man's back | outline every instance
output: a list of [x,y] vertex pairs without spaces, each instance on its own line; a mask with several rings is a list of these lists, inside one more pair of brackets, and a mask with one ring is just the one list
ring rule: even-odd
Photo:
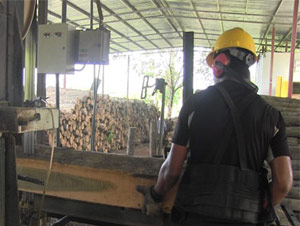
[[[194,95],[185,105],[179,118],[179,122],[173,139],[173,143],[185,145],[189,138],[189,145],[191,152],[191,163],[211,163],[219,150],[226,147],[222,160],[222,164],[239,166],[237,143],[236,135],[233,126],[232,116],[228,107],[224,99],[216,88],[213,86],[205,90]],[[279,135],[282,142],[286,142],[285,131],[280,113],[275,109],[270,106],[259,96],[255,92],[236,82],[228,80],[219,84],[228,92],[239,112],[241,125],[245,141],[249,168],[258,171],[267,155],[268,148],[274,135],[275,126],[282,128]],[[275,148],[275,156],[281,154],[276,152],[283,152]],[[224,139],[229,139],[228,144],[223,142]]]

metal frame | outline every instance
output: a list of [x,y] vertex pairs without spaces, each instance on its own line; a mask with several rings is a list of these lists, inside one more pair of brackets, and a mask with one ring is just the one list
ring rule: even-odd
[[[215,4],[218,10],[203,10],[198,8],[200,4],[191,0],[187,2],[191,7],[183,7],[181,8],[174,3],[167,0],[148,0],[155,6],[147,9],[139,9],[134,5],[134,1],[124,0],[119,0],[120,4],[124,4],[130,11],[118,13],[109,7],[108,3],[105,4],[101,3],[103,9],[106,13],[104,18],[109,18],[105,23],[106,28],[112,31],[111,52],[121,52],[141,50],[147,50],[172,48],[181,47],[181,40],[183,39],[182,32],[186,32],[186,29],[182,23],[182,20],[186,20],[193,19],[198,20],[202,31],[201,33],[195,32],[196,46],[210,47],[215,40],[209,37],[212,35],[218,36],[221,34],[217,31],[213,32],[208,32],[209,26],[204,23],[207,21],[219,21],[221,24],[221,32],[225,31],[224,22],[234,23],[233,22],[244,24],[244,26],[248,24],[267,25],[261,36],[257,38],[257,51],[261,50],[265,39],[270,35],[270,29],[272,25],[276,24],[277,27],[282,26],[282,27],[291,26],[291,24],[284,21],[274,23],[277,18],[291,19],[292,16],[280,14],[280,11],[286,2],[285,0],[278,0],[275,9],[273,13],[251,13],[250,2],[246,0],[244,4],[244,8],[243,12],[234,12],[223,9],[226,5],[218,0]],[[88,20],[91,16],[86,10],[79,7],[70,0],[66,3],[70,7],[88,17],[72,21],[66,18],[68,22],[76,26],[83,28],[89,27],[90,23],[82,24],[83,20]],[[145,23],[154,33],[146,34],[129,23],[134,20],[139,20]],[[276,46],[274,51],[285,51],[285,41],[289,38],[292,29],[290,29],[282,39],[275,39]],[[156,19],[160,18],[166,21],[170,31],[164,32],[157,28],[150,19]],[[131,32],[129,35],[119,31],[118,26],[127,27]],[[49,10],[49,14],[58,18],[61,16],[55,12]],[[93,16],[91,20],[100,21],[97,16]],[[233,19],[232,16],[241,16],[241,19]],[[198,38],[197,34],[204,35],[205,38]],[[138,37],[143,39],[138,41],[133,40]],[[178,11],[186,13],[179,16]],[[150,38],[154,35],[160,38]],[[159,41],[166,44],[159,44]],[[114,24],[120,22],[117,26]],[[160,11],[160,15],[156,14]]]
[[284,1],[285,0],[281,0],[277,6],[276,9],[273,14],[269,22],[268,28],[266,30],[261,41],[259,46],[258,46],[257,50],[258,52],[261,47],[263,42],[266,38],[269,32],[274,19],[278,12]]
[[[43,207],[43,211],[45,212],[50,216],[58,217],[63,216],[67,216],[73,220],[84,223],[89,223],[108,226],[117,225],[144,226],[160,226],[167,225],[171,226],[171,223],[164,223],[163,218],[157,217],[150,217],[142,213],[141,210],[110,206],[97,204],[86,202],[71,200],[48,196],[46,196],[45,201]],[[39,195],[35,195],[35,206],[39,206],[40,199],[41,199]]]

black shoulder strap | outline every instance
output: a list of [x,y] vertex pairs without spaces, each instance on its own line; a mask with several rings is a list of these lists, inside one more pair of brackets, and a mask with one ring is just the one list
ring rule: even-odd
[[243,170],[247,169],[247,161],[246,148],[245,144],[243,131],[241,127],[239,113],[234,104],[231,98],[227,92],[223,87],[218,84],[215,86],[220,93],[221,93],[225,100],[230,110],[232,116],[233,122],[234,127],[237,138],[238,148],[238,152],[239,156],[240,164],[241,169]]
[[[216,156],[215,156],[213,164],[217,165],[220,164],[227,149],[230,141],[230,137],[232,136],[233,130],[232,120],[229,120],[226,126],[226,129],[223,138],[219,144],[217,149]],[[255,92],[251,92],[250,94],[245,97],[243,101],[239,104],[239,112],[241,113],[248,109],[248,108],[257,97],[257,95]],[[250,155],[250,161],[253,166],[255,165],[252,155]]]

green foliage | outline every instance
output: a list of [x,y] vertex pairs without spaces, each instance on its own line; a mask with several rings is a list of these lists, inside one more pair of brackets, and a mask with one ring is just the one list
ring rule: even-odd
[[109,143],[110,144],[111,144],[115,136],[113,132],[110,131],[107,135],[106,133],[105,141]]

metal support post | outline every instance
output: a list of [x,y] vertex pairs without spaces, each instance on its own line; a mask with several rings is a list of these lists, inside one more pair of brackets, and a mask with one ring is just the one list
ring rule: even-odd
[[98,74],[96,77],[96,65],[94,65],[94,79],[93,84],[91,89],[93,89],[93,95],[94,99],[93,108],[92,125],[91,142],[91,151],[96,151],[95,149],[95,145],[96,121],[95,119],[97,111],[97,101],[98,97],[97,92],[98,94],[98,88],[100,84],[99,76],[100,74],[100,70],[101,68],[99,64]]
[[291,52],[290,59],[289,78],[288,93],[288,97],[290,98],[292,97],[293,89],[293,77],[294,67],[295,49],[297,33],[297,26],[298,16],[299,0],[294,0],[294,5],[293,24],[292,31],[291,48],[290,46]]
[[[56,74],[56,107],[59,111],[60,109],[60,93],[59,78],[59,74]],[[60,147],[60,136],[59,138],[60,132],[60,121],[58,118],[58,127],[56,131],[56,146],[59,147]],[[60,116],[59,117],[60,119]]]
[[127,62],[127,99],[129,99],[129,93],[130,79],[130,56],[128,53]]
[[93,30],[93,0],[90,0],[90,29]]
[[93,89],[93,93],[94,101],[93,108],[92,125],[91,142],[91,151],[96,151],[95,148],[95,134],[96,124],[95,120],[97,109],[97,95],[98,81],[96,77],[96,65],[93,65],[94,69],[93,67],[94,73],[93,71],[94,76]]
[[187,98],[193,94],[193,66],[194,46],[194,32],[184,32],[183,35],[183,84],[183,104],[187,99]]
[[272,88],[273,72],[274,57],[274,53],[275,37],[275,25],[273,26],[272,35],[272,41],[271,56],[270,71],[269,89],[269,96],[272,96]]
[[[38,9],[38,24],[47,24],[48,4],[48,0],[39,0]],[[46,74],[38,73],[37,78],[37,96],[42,97],[40,98],[46,99]],[[38,131],[37,134],[37,138],[36,142],[39,144],[41,144],[45,143],[46,137],[46,132],[44,131]],[[41,107],[45,107],[45,103],[41,103]]]
[[62,0],[62,19],[61,17],[62,23],[66,23],[67,15],[66,17],[67,11],[67,0]]
[[161,108],[160,123],[159,132],[160,130],[159,135],[159,141],[158,152],[158,156],[162,155],[163,140],[164,136],[164,117],[165,101],[165,83],[162,88],[163,90],[161,91],[162,95],[162,103]]
[[5,226],[5,139],[1,137],[0,138],[0,226]]

